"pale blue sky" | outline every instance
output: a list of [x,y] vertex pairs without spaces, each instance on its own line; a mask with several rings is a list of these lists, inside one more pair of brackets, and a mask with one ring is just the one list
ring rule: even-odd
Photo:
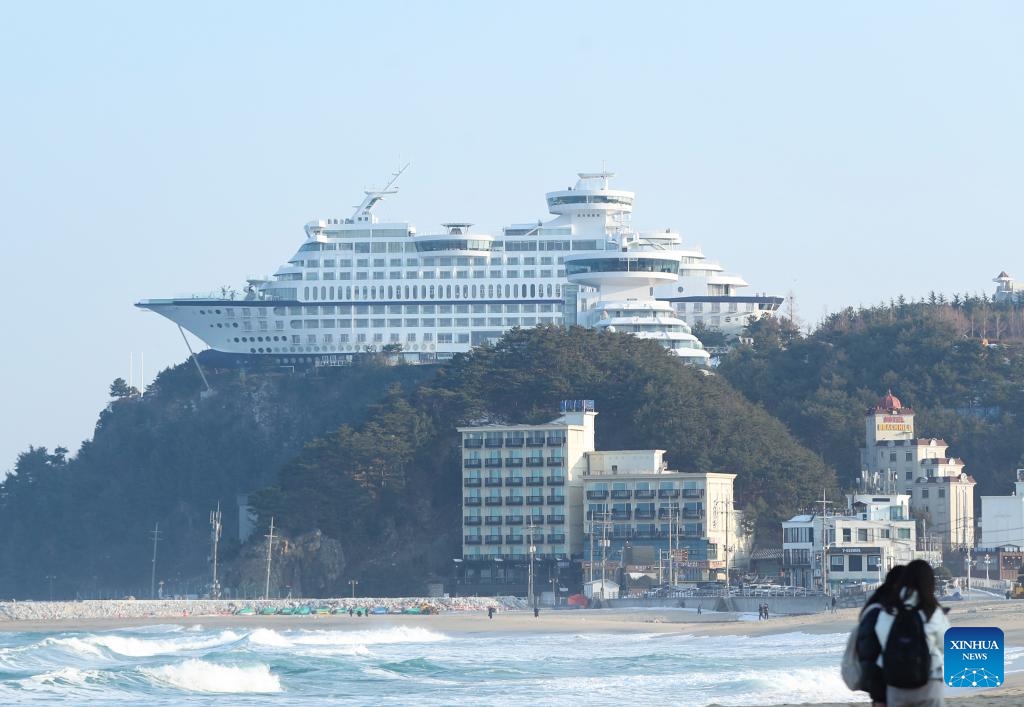
[[467,219],[488,230],[545,216],[543,193],[573,183],[575,172],[606,166],[619,174],[614,185],[638,192],[634,224],[643,228],[673,227],[757,291],[795,294],[800,318],[813,323],[827,311],[931,291],[990,292],[999,269],[1024,279],[1020,198],[1024,166],[1024,4],[1007,2],[491,3],[21,3],[0,4],[0,248],[8,282],[1,367],[6,398],[0,430],[0,472],[30,445],[79,447],[107,399],[108,384],[144,353],[146,379],[188,355],[173,323],[132,308],[136,300],[242,285],[247,275],[272,272],[296,250],[311,217],[348,216],[363,187],[379,183],[401,162],[412,160],[398,196],[379,206],[380,214],[431,231],[442,221]]

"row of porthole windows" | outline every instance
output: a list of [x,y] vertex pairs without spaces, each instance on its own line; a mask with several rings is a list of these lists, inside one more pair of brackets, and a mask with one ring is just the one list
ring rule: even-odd
[[221,310],[220,309],[212,310],[204,310],[200,309],[199,312],[200,315],[211,314],[217,314],[217,315],[221,314]]
[[279,341],[284,342],[288,341],[287,336],[272,336],[274,337],[266,336],[267,337],[260,336],[258,337],[235,337],[233,341],[237,343],[244,342],[248,342]]
[[[294,353],[330,352],[357,353],[363,350],[365,345],[356,345],[315,346],[283,347],[250,347],[250,353],[255,354],[285,353],[289,352]],[[423,344],[421,346],[413,344],[407,347],[407,350],[416,351],[422,348],[423,351],[431,351],[435,348],[433,344]]]
[[528,284],[505,284],[502,291],[502,285],[490,285],[434,286],[389,286],[337,287],[304,287],[304,299],[308,301],[344,299],[349,300],[375,300],[379,299],[400,300],[432,299],[439,297],[451,299],[490,298],[501,297],[510,298],[561,297],[561,285]]
[[[221,323],[216,323],[216,325],[212,323],[211,322],[210,326],[212,329],[215,325],[218,328],[222,328],[226,326],[225,324]],[[231,325],[234,328],[238,328],[238,323],[236,322],[232,322]]]

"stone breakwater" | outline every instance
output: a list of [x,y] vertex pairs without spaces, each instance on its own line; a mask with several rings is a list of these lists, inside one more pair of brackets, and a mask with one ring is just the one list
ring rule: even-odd
[[427,607],[436,612],[485,612],[489,606],[502,610],[527,610],[527,599],[515,597],[466,597],[444,598],[425,598],[353,598],[314,599],[228,600],[197,599],[193,600],[168,599],[148,600],[90,600],[70,602],[54,601],[0,602],[0,622],[33,621],[53,621],[220,616],[233,614],[242,609],[251,609],[258,613],[266,607],[277,609],[303,607],[341,611],[384,608],[389,613],[400,613],[406,609]]

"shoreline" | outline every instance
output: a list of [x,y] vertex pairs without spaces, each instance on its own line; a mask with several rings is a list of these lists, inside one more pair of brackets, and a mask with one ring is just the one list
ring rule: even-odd
[[[400,627],[419,628],[450,635],[541,633],[577,634],[596,633],[650,633],[701,636],[736,635],[766,637],[795,632],[814,634],[848,634],[856,624],[858,609],[842,609],[835,613],[781,616],[761,622],[751,615],[704,611],[699,615],[691,608],[598,609],[557,610],[542,606],[538,618],[528,609],[501,607],[492,620],[487,617],[486,606],[504,603],[490,598],[471,598],[455,608],[424,615],[383,614],[360,617],[347,615],[238,615],[199,612],[186,615],[80,616],[61,616],[57,618],[12,618],[9,611],[0,622],[0,632],[61,633],[110,631],[156,625],[177,625],[189,628],[236,630],[270,629],[284,631],[361,631]],[[954,603],[949,617],[953,626],[996,626],[1004,631],[1005,647],[1024,648],[1024,604],[1003,600]],[[1024,672],[1006,674],[1003,686],[982,690],[957,690],[946,697],[952,704],[983,704],[992,707],[1024,707]],[[31,603],[31,614],[45,614],[46,603]],[[359,603],[364,606],[399,600],[363,600]],[[112,610],[124,607],[121,601],[98,607]],[[210,604],[199,601],[188,602],[192,608],[208,608]],[[830,707],[844,703],[813,703],[818,707]],[[146,608],[143,602],[136,602],[135,608]],[[866,698],[851,704],[867,704]],[[806,704],[778,707],[810,707]]]

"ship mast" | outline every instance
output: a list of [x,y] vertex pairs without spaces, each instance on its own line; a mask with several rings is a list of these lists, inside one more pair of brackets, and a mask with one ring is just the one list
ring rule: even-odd
[[369,222],[371,218],[369,213],[373,206],[385,196],[397,193],[397,189],[391,189],[401,175],[408,167],[411,163],[406,162],[400,169],[393,173],[385,186],[379,190],[365,190],[365,197],[349,221],[354,222]]

